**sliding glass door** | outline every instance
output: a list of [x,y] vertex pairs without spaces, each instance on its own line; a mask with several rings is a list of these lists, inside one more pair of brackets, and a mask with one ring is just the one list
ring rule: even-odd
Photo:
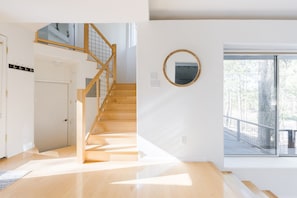
[[276,58],[273,56],[265,56],[261,55],[257,56],[239,55],[226,55],[224,62],[224,127],[225,149],[225,155],[277,155],[277,129],[277,115],[276,106],[277,90],[276,92],[277,79]]
[[291,156],[297,156],[296,142],[297,124],[297,55],[225,55],[224,64],[224,148],[225,155],[268,155]]

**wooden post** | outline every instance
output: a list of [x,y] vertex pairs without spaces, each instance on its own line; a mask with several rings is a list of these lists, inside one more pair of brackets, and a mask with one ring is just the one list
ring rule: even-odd
[[98,78],[96,82],[96,91],[97,105],[97,112],[101,111],[100,110],[100,78]]
[[83,89],[79,89],[77,92],[77,132],[76,130],[77,136],[77,157],[79,162],[84,163],[85,159],[85,134],[86,130],[85,119],[86,121],[85,114],[85,96],[84,91]]
[[35,34],[35,42],[38,42],[38,31],[36,31]]
[[116,54],[117,48],[116,44],[113,44],[112,47],[113,60],[113,64],[112,67],[113,65],[112,71],[113,69],[113,80],[115,84],[117,80],[117,56]]
[[88,53],[89,51],[89,24],[84,24],[84,49],[85,53]]
[[[110,73],[109,75],[110,70],[109,72],[109,66],[105,68],[107,69],[105,70],[106,72],[106,88],[108,94],[109,91],[109,77]],[[107,96],[106,95],[106,97],[107,97]]]

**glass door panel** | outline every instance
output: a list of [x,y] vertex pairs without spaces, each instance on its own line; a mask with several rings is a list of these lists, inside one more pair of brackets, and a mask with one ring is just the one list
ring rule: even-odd
[[229,55],[226,55],[224,61],[224,150],[225,155],[277,155],[276,144],[277,140],[276,131],[276,66],[276,57],[272,56]]
[[297,155],[296,147],[296,143],[297,123],[297,55],[294,56],[279,56],[278,60],[279,64],[279,95],[278,99],[279,107],[279,149],[280,155]]

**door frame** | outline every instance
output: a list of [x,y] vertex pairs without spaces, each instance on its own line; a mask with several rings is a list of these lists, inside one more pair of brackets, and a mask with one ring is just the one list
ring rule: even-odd
[[0,39],[1,47],[3,47],[3,61],[0,65],[2,71],[1,75],[3,76],[0,79],[1,83],[0,81],[0,111],[3,121],[4,139],[5,137],[4,144],[4,156],[0,156],[0,158],[2,157],[6,157],[7,155],[7,112],[7,69],[7,37],[4,35],[0,34]]
[[[67,107],[66,105],[67,111],[67,120],[68,118],[67,125],[67,143],[68,147],[70,144],[70,140],[71,136],[70,138],[71,133],[69,133],[70,120],[69,117],[70,117],[69,110],[70,106],[69,105],[70,99],[69,94],[70,94],[69,92],[70,84],[69,82],[61,81],[42,80],[35,80],[34,83],[34,87],[36,83],[44,83],[59,84],[63,84],[67,86]],[[34,94],[34,100],[36,100],[36,96]],[[34,123],[35,121],[35,114],[34,116]]]

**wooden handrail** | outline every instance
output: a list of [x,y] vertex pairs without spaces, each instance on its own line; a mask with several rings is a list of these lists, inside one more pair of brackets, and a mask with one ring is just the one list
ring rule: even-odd
[[84,91],[83,89],[79,89],[77,92],[77,107],[76,111],[77,115],[77,120],[81,120],[81,122],[77,122],[76,124],[77,136],[76,140],[77,140],[76,144],[77,148],[77,155],[78,159],[82,164],[85,160],[85,138],[86,124],[85,126],[86,118],[86,112],[85,114],[86,108],[86,103]]
[[116,82],[117,76],[117,66],[116,68],[117,62],[117,58],[116,54],[117,56],[116,50],[117,52],[117,47],[114,43],[112,46],[113,61],[113,76],[114,82]]
[[95,84],[96,82],[100,77],[104,70],[105,69],[100,69],[99,71],[95,76],[89,83],[84,90],[84,95],[87,95],[91,89]]
[[99,36],[100,34],[100,36],[111,49],[112,47],[112,46],[108,40],[106,38],[98,29],[94,24],[90,24],[92,28],[96,31]]
[[84,24],[84,49],[85,53],[89,53],[89,25],[88,24]]
[[61,43],[53,41],[40,38],[37,36],[36,40],[35,38],[36,42],[38,42],[45,43],[54,45],[62,47],[64,47],[78,51],[80,51],[84,52],[85,50],[86,49],[82,48],[71,45],[63,43]]
[[97,56],[90,51],[88,53],[91,57],[95,59],[96,62],[102,66],[106,65],[98,58],[97,57]]

